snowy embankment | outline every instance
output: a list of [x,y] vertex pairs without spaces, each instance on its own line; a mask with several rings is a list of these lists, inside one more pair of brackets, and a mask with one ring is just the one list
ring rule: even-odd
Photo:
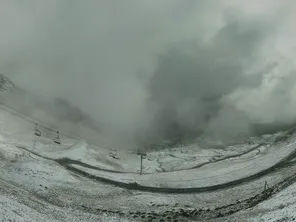
[[[24,150],[20,149],[16,146],[10,143],[6,143],[7,139],[0,133],[0,209],[0,213],[2,221],[44,221],[48,222],[57,221],[90,221],[118,221],[118,217],[109,216],[105,214],[97,215],[86,212],[70,207],[66,207],[70,201],[65,201],[65,199],[59,200],[60,195],[58,192],[64,192],[65,189],[76,187],[83,189],[90,184],[91,193],[94,186],[84,179],[83,182],[76,176],[70,173],[55,161],[42,158]],[[107,189],[100,189],[100,185],[96,184],[97,189],[107,193],[111,192]],[[60,207],[61,203],[64,207]]]

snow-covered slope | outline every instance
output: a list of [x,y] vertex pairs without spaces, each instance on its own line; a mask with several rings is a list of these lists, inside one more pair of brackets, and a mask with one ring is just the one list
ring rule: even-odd
[[[253,143],[228,146],[223,150],[209,149],[204,151],[196,145],[159,151],[150,152],[143,161],[144,169],[144,175],[138,175],[140,159],[136,153],[120,149],[116,151],[107,147],[102,147],[91,145],[84,141],[61,135],[62,145],[54,144],[55,132],[44,131],[41,137],[34,136],[34,121],[23,116],[0,109],[0,209],[1,219],[6,221],[154,221],[292,221],[296,216],[294,212],[294,185],[290,186],[296,179],[296,165],[292,158],[268,173],[236,185],[205,192],[185,194],[166,194],[140,191],[106,184],[72,171],[67,166],[74,167],[93,175],[107,178],[124,183],[135,182],[139,184],[160,187],[184,188],[210,186],[243,178],[270,168],[293,152],[295,148],[295,135],[294,131],[285,132],[259,138],[252,138]],[[270,189],[265,192],[264,187],[265,182]]]

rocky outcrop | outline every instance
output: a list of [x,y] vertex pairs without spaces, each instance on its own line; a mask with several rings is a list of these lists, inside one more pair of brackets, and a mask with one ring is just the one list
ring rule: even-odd
[[0,91],[9,91],[15,88],[15,86],[12,81],[11,81],[6,77],[4,75],[0,74]]

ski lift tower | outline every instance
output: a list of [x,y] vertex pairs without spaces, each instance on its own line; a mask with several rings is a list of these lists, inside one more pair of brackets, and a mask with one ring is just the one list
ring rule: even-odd
[[142,175],[143,163],[143,159],[145,159],[147,155],[145,152],[139,151],[138,150],[137,155],[140,155],[140,175]]

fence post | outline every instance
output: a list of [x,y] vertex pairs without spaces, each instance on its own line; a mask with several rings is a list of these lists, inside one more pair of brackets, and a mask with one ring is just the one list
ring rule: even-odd
[[264,186],[264,190],[265,192],[268,188],[267,180],[266,182],[265,180]]

